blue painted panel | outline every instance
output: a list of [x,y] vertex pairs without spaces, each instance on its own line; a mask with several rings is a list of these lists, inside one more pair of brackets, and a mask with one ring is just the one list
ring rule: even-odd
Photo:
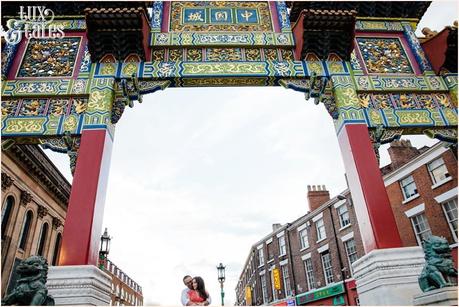
[[243,8],[245,9],[237,9],[237,22],[242,24],[247,23],[258,23],[259,21],[258,17],[258,13],[256,9],[249,9]]
[[233,23],[233,14],[231,9],[227,8],[214,8],[210,9],[210,19],[211,23],[215,24],[216,23]]
[[203,8],[185,8],[183,14],[183,22],[186,23],[205,23],[206,21],[206,10]]

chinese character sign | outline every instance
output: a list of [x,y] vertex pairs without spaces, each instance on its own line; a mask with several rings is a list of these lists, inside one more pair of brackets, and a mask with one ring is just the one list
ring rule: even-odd
[[247,305],[251,305],[252,299],[251,289],[250,286],[247,286],[245,289],[246,303]]
[[275,289],[280,290],[281,288],[280,274],[279,269],[275,268],[274,270],[273,268],[273,275],[274,285]]

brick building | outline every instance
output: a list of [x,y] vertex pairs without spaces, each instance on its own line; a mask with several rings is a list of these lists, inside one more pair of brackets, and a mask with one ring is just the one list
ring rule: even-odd
[[1,253],[2,267],[1,266],[2,296],[11,291],[14,286],[16,278],[13,270],[21,260],[33,255],[40,255],[46,258],[50,265],[55,265],[58,259],[70,190],[70,185],[55,166],[38,146],[28,145],[14,146],[2,152],[1,173],[2,189]]
[[[326,305],[340,304],[349,301],[354,304],[357,297],[350,264],[364,254],[355,215],[349,197],[349,193],[340,195],[331,199],[324,186],[308,186],[308,197],[310,212],[296,220],[281,226],[277,224],[273,225],[273,232],[253,245],[251,252],[236,290],[238,303],[242,305],[290,305],[294,302],[305,303],[312,302],[316,305],[320,295],[325,298],[320,303]],[[275,277],[279,273],[281,289],[275,290]],[[249,291],[252,298],[251,302],[246,302],[246,296]],[[326,292],[337,294],[330,297]]]
[[419,245],[423,236],[434,234],[443,236],[453,243],[457,242],[457,159],[455,152],[444,147],[440,143],[430,148],[423,148],[419,150],[411,146],[409,141],[392,142],[389,152],[392,160],[400,161],[396,171],[390,172],[391,165],[382,169],[382,173],[388,173],[383,177],[399,231],[404,246],[412,246]]
[[140,286],[125,273],[117,267],[114,263],[108,260],[100,267],[112,277],[111,300],[110,305],[117,306],[136,306],[143,305],[143,300],[142,287]]
[[[310,211],[293,222],[283,225],[277,224],[273,225],[273,231],[252,246],[236,288],[237,305],[358,305],[358,299],[351,263],[363,256],[364,251],[351,197],[348,190],[330,199],[329,193],[324,186],[309,186],[307,195]],[[423,237],[431,234],[443,236],[449,241],[457,259],[457,157],[453,151],[438,143],[432,147],[414,148],[409,141],[392,142],[389,151],[392,163],[381,169],[382,174],[404,246],[412,246],[419,245]]]

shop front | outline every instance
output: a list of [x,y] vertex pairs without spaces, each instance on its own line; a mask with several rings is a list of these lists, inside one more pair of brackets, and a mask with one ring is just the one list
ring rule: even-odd
[[308,292],[300,294],[296,296],[296,303],[298,306],[313,305],[319,306],[322,305],[334,306],[347,305],[346,300],[346,290],[345,286],[343,282],[339,283],[336,283],[317,289],[312,290]]
[[273,304],[273,306],[294,306],[296,305],[295,300],[295,298],[291,297],[289,298],[288,298],[278,301]]

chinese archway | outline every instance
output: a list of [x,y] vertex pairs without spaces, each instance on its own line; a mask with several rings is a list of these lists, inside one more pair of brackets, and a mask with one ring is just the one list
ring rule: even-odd
[[[456,65],[436,64],[436,71],[431,65],[414,32],[418,22],[429,6],[428,2],[255,2],[208,1],[130,2],[39,2],[54,13],[54,19],[48,23],[63,30],[63,37],[22,38],[18,43],[11,44],[2,39],[2,147],[6,150],[13,144],[36,144],[69,155],[74,176],[59,261],[60,265],[96,264],[97,260],[114,132],[119,121],[125,109],[141,101],[142,95],[171,87],[279,86],[304,93],[306,99],[313,98],[315,103],[324,106],[335,126],[366,252],[378,249],[401,247],[401,242],[379,169],[377,150],[380,145],[399,138],[403,134],[425,134],[457,145],[457,41],[455,47]],[[26,2],[9,2],[2,4],[2,25],[8,30],[6,20],[19,18],[17,8]]]

